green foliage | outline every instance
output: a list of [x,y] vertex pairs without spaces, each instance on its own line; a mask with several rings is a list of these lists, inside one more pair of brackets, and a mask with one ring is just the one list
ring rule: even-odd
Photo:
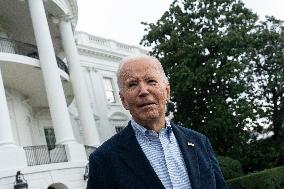
[[230,189],[279,189],[279,188],[284,186],[284,166],[280,167],[279,167],[262,171],[237,178],[226,181]]
[[[265,22],[257,22],[257,16],[244,6],[240,0],[220,0],[216,1],[208,0],[175,0],[159,20],[155,23],[144,23],[146,34],[141,41],[142,45],[154,47],[151,54],[157,57],[162,64],[171,84],[171,103],[167,109],[173,113],[175,121],[207,135],[218,155],[227,156],[239,160],[243,166],[245,173],[272,167],[280,164],[274,163],[284,155],[279,141],[284,141],[284,57],[284,29],[280,20],[268,16]],[[258,137],[261,135],[266,136],[267,139]]]
[[219,155],[218,159],[221,169],[225,179],[230,179],[242,176],[243,175],[244,175],[242,168],[242,167],[241,163],[237,160],[231,159],[233,158],[220,156]]
[[199,1],[191,0],[176,0],[170,6],[169,10],[155,23],[145,23],[147,34],[143,38],[142,43],[147,46],[153,46],[153,55],[159,58],[171,83],[171,99],[174,103],[174,120],[194,129],[204,133],[209,137],[214,147],[219,155],[232,154],[240,154],[242,146],[245,146],[250,134],[244,128],[249,120],[254,120],[253,112],[253,104],[242,95],[247,89],[247,81],[244,73],[248,60],[245,56],[251,40],[253,40],[250,34],[254,27],[257,17],[238,0],[222,0],[218,1],[204,0]]
[[272,17],[267,17],[267,20],[256,27],[256,31],[254,35],[254,40],[252,44],[254,49],[251,53],[251,60],[250,65],[254,76],[254,81],[252,84],[253,88],[252,95],[256,104],[265,111],[260,113],[260,118],[264,118],[269,121],[266,125],[271,126],[265,132],[273,131],[273,138],[276,139],[281,137],[283,128],[284,114],[284,50],[284,29],[283,22]]
[[284,153],[284,140],[275,141],[275,140],[271,138],[266,139],[253,141],[244,147],[243,149],[246,153],[246,155],[239,158],[243,165],[245,174],[246,173],[255,171],[259,171],[261,170],[278,166],[284,165],[284,161],[283,157]]

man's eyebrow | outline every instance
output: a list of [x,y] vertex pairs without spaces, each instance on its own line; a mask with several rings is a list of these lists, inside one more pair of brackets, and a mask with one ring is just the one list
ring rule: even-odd
[[155,76],[151,75],[147,75],[142,79],[151,80],[156,80],[158,78]]
[[125,81],[128,82],[134,82],[138,80],[135,78],[129,78]]
[[143,78],[150,79],[157,78],[155,76],[151,75],[147,75]]

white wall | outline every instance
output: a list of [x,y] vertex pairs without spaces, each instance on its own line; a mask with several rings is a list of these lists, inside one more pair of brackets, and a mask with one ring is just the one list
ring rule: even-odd
[[[17,91],[13,89],[6,89],[6,93],[8,104],[9,114],[10,116],[13,135],[17,144],[20,146],[29,146],[42,145],[46,145],[45,135],[44,132],[44,128],[53,127],[51,118],[50,113],[48,108],[33,108],[29,105],[28,100],[24,95]],[[76,140],[80,143],[82,143],[82,136],[83,138],[82,132],[80,135],[80,122],[77,116],[70,114],[70,117],[73,128],[73,130]]]
[[13,89],[5,89],[7,98],[8,100],[8,105],[11,122],[12,126],[13,134],[17,144],[21,146],[29,146],[33,144],[31,132],[33,124],[33,119],[32,110],[30,106],[28,104],[28,99],[23,95],[19,92]]
[[[96,57],[87,56],[80,54],[82,69],[87,88],[92,108],[94,115],[97,119],[96,121],[98,130],[100,135],[101,142],[103,142],[110,138],[110,137],[116,133],[115,129],[112,123],[111,116],[113,114],[116,112],[122,113],[123,117],[120,119],[129,119],[130,117],[128,112],[123,109],[119,96],[119,92],[117,84],[116,71],[118,67],[119,63],[112,60],[107,60],[103,58],[100,59]],[[103,78],[105,77],[113,79],[113,84],[116,103],[109,104],[107,100],[103,83]]]
[[[146,54],[148,51],[132,46],[112,40],[99,37],[82,32],[76,32],[75,36],[77,44],[81,65],[91,104],[94,116],[96,117],[96,121],[100,137],[102,143],[116,133],[115,126],[126,126],[128,121],[131,117],[128,111],[125,110],[122,105],[119,96],[119,89],[118,89],[116,73],[121,59],[126,56],[136,54]],[[103,77],[112,78],[113,84],[116,103],[108,103],[103,82]]]

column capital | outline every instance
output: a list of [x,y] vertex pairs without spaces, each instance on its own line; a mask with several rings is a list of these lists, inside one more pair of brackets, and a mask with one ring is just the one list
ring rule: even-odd
[[49,15],[49,17],[54,24],[58,24],[62,22],[68,22],[72,23],[73,17],[71,14],[69,14],[60,16]]
[[[92,67],[86,67],[86,69],[89,73],[90,72],[92,71]],[[82,69],[83,69],[83,68],[82,67]]]

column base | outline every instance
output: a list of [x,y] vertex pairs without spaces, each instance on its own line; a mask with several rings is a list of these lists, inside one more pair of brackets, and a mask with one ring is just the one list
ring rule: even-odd
[[75,139],[73,138],[66,138],[62,140],[60,140],[56,143],[58,144],[66,144],[77,143]]
[[23,148],[18,146],[12,146],[8,145],[10,146],[0,146],[0,167],[3,172],[3,170],[14,169],[19,169],[27,167],[27,161],[25,152]]
[[65,146],[67,157],[69,162],[87,162],[87,157],[86,153],[85,148],[82,144],[76,143],[68,143],[70,144],[65,144]]
[[[84,144],[89,146],[93,146],[97,148],[98,147],[101,145],[99,140],[97,138],[96,140],[94,136],[93,136],[89,138],[86,138],[89,136],[83,136],[85,137],[84,140]],[[93,127],[92,129],[89,129],[88,132],[92,133],[96,133],[96,131]]]

